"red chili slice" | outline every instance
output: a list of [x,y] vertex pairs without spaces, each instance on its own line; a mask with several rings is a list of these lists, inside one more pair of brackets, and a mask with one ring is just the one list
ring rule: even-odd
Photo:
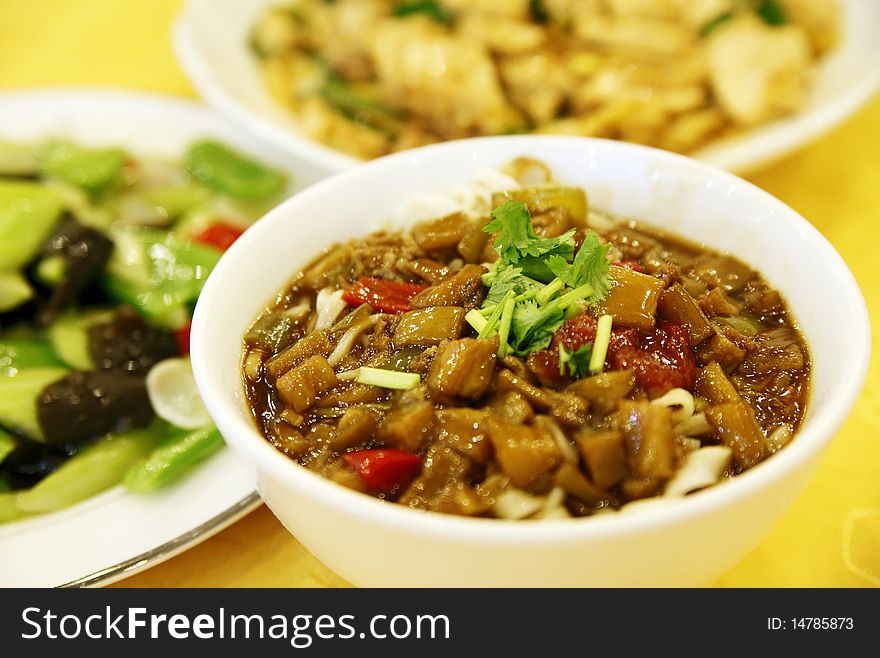
[[422,457],[408,452],[394,449],[379,448],[352,452],[344,455],[343,460],[356,471],[367,486],[374,490],[388,493],[409,483],[421,469]]
[[185,325],[176,331],[175,336],[180,356],[187,356],[190,352],[190,337],[192,325],[192,321],[190,319]]
[[226,251],[244,232],[241,228],[224,223],[219,222],[211,225],[197,232],[192,235],[192,240],[199,243],[214,247],[222,251]]
[[400,314],[411,310],[411,300],[429,286],[425,284],[406,283],[371,277],[360,277],[353,285],[346,290],[342,297],[345,302],[352,306],[358,306],[364,303],[368,304],[378,311],[386,313]]

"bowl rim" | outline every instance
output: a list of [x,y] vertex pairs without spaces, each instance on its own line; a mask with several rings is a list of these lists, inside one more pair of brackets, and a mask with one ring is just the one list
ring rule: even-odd
[[[828,101],[800,109],[789,116],[762,123],[748,130],[745,136],[732,136],[711,141],[688,155],[705,163],[737,173],[746,173],[775,162],[814,141],[844,122],[870,100],[880,87],[880,66],[862,68],[859,79]],[[312,138],[296,128],[290,129],[263,113],[252,109],[227,90],[224,85],[215,75],[200,49],[193,34],[194,24],[193,16],[198,0],[187,0],[172,27],[172,44],[178,61],[192,84],[213,109],[266,143],[327,172],[334,173],[342,172],[368,161]],[[880,11],[870,4],[871,0],[842,0],[840,4],[843,22],[842,44],[851,39],[850,28],[852,23],[866,18],[880,26]],[[275,99],[271,102],[295,121],[292,113]],[[880,57],[880,41],[872,50]],[[263,4],[272,4],[275,0],[262,0]],[[825,55],[825,59],[834,55],[833,51]]]
[[[530,544],[628,535],[663,526],[674,526],[744,499],[801,468],[825,448],[849,414],[862,389],[867,372],[871,350],[871,337],[868,311],[857,282],[840,255],[819,231],[796,211],[757,186],[726,171],[685,156],[648,147],[611,140],[565,136],[516,135],[483,137],[440,143],[385,156],[322,181],[294,195],[269,212],[241,237],[223,256],[206,283],[195,310],[192,328],[192,362],[198,387],[209,412],[228,441],[257,465],[258,473],[267,472],[305,496],[335,510],[403,530],[501,544],[513,539]],[[791,230],[825,253],[825,266],[847,284],[841,292],[846,298],[856,339],[846,346],[857,368],[834,390],[819,412],[806,417],[793,443],[757,466],[727,481],[662,505],[645,505],[643,510],[571,519],[554,519],[535,522],[465,517],[413,509],[348,489],[298,465],[272,446],[259,432],[251,418],[242,418],[235,395],[208,376],[209,353],[207,336],[214,296],[223,295],[219,283],[229,270],[239,269],[239,255],[249,250],[250,245],[269,239],[276,225],[295,212],[299,205],[348,187],[351,183],[381,176],[383,171],[401,165],[427,167],[432,159],[450,151],[467,152],[491,143],[518,145],[527,154],[530,145],[539,142],[548,144],[577,142],[595,150],[606,150],[661,166],[674,165],[676,170],[721,183],[734,184],[761,198],[769,211],[778,211]]]

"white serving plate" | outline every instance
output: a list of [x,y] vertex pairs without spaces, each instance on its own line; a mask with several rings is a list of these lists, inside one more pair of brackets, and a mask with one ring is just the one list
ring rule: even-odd
[[[326,174],[337,173],[361,162],[357,158],[313,140],[302,133],[290,112],[273,98],[264,85],[256,61],[247,48],[248,34],[258,15],[270,4],[279,4],[279,0],[189,0],[174,28],[174,44],[179,60],[194,86],[214,109],[258,138],[283,150]],[[824,134],[843,121],[870,99],[880,84],[880,2],[876,0],[841,0],[844,17],[844,37],[839,47],[823,61],[806,107],[793,116],[757,127],[735,137],[716,142],[694,154],[697,159],[741,174],[776,160]]]
[[[0,587],[106,584],[156,564],[211,536],[260,505],[254,490],[254,481],[238,465],[226,448],[180,482],[160,492],[146,496],[130,494],[120,486],[64,511],[0,526]],[[292,171],[278,155],[255,146],[211,112],[191,102],[146,94],[74,89],[0,93],[0,139],[25,142],[51,136],[67,136],[79,142],[98,145],[120,145],[138,155],[177,159],[192,140],[204,136],[216,138],[269,164],[289,172],[299,184],[311,182],[307,173]]]

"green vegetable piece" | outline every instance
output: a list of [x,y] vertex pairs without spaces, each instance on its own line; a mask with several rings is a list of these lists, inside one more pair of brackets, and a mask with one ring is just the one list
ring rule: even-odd
[[438,23],[445,25],[450,25],[453,20],[452,14],[448,11],[439,3],[435,0],[414,0],[398,2],[392,10],[392,15],[396,17],[404,17],[416,14],[424,14],[428,16]]
[[580,378],[586,375],[589,371],[589,366],[592,353],[592,345],[588,343],[581,346],[573,351],[569,351],[560,341],[559,346],[559,369],[560,375],[576,378]]
[[0,429],[0,465],[4,461],[7,456],[15,449],[16,443],[13,437],[2,429]]
[[0,181],[0,271],[8,271],[18,270],[31,261],[57,222],[63,207],[62,199],[54,190],[37,183],[26,181]]
[[395,110],[377,99],[366,95],[356,90],[343,79],[329,70],[325,79],[319,90],[319,95],[344,116],[355,123],[368,126],[392,135],[398,132],[401,127],[399,115]]
[[777,0],[759,0],[755,11],[769,26],[778,26],[786,24],[789,22],[788,16],[784,6]]
[[17,272],[0,272],[0,312],[5,312],[13,309],[19,306],[28,300],[33,296],[33,290],[25,277]]
[[466,314],[465,319],[472,328],[479,334],[483,331],[488,323],[488,321],[484,315],[477,309],[472,309]]
[[124,484],[129,490],[139,493],[149,493],[165,486],[182,476],[194,466],[212,455],[225,444],[218,430],[212,426],[188,432],[176,432],[167,438],[144,459],[130,467],[125,475]]
[[66,364],[75,370],[86,371],[93,370],[95,366],[90,355],[87,329],[94,324],[110,321],[114,315],[112,310],[100,310],[79,314],[68,314],[58,319],[48,330],[48,339],[56,355]]
[[58,358],[49,343],[44,340],[33,338],[0,338],[0,377],[9,377],[16,376],[20,370],[24,369],[48,367],[63,367],[63,363]]
[[598,374],[602,372],[610,343],[612,324],[613,320],[611,315],[606,314],[600,317],[597,324],[597,331],[592,356],[589,363],[589,369],[592,374]]
[[107,266],[103,282],[110,295],[118,301],[134,306],[151,322],[169,328],[180,328],[190,317],[189,307],[197,298],[210,272],[222,254],[211,247],[189,241],[169,232],[143,227],[119,226],[111,233],[116,247]]
[[497,354],[498,358],[504,358],[507,354],[509,350],[508,342],[513,318],[513,314],[515,307],[515,300],[513,291],[509,291],[502,305],[502,311],[499,322],[498,337],[499,335],[499,346]]
[[35,275],[38,281],[48,287],[54,288],[61,284],[65,277],[66,273],[67,265],[64,257],[55,255],[41,258],[37,264]]
[[421,382],[421,377],[418,373],[400,372],[376,368],[366,367],[360,367],[354,380],[359,383],[376,386],[383,388],[402,390],[408,390],[413,388]]
[[38,150],[32,145],[19,144],[0,140],[0,176],[34,176],[37,172]]
[[572,257],[574,250],[574,229],[554,238],[542,238],[535,235],[527,205],[519,201],[510,200],[492,211],[492,220],[486,224],[483,230],[488,233],[498,232],[494,242],[494,248],[501,258],[503,263],[521,268],[524,275],[545,283],[550,281],[555,277],[544,262],[549,255],[557,255],[567,260]]
[[194,178],[211,189],[234,198],[252,201],[264,200],[279,194],[284,190],[287,182],[285,176],[237,153],[223,145],[209,140],[203,140],[192,144],[186,156],[186,166]]
[[85,448],[32,488],[18,494],[17,506],[20,511],[35,513],[45,513],[65,508],[95,495],[121,482],[127,471],[135,464],[158,445],[167,432],[167,426],[159,421],[148,427],[116,435],[109,435]]
[[16,492],[10,492],[6,493],[0,493],[0,524],[16,521],[29,515],[19,509],[17,503],[19,494]]
[[611,243],[601,245],[598,235],[593,231],[588,231],[579,250],[571,264],[567,263],[561,256],[551,255],[547,261],[547,266],[561,280],[571,288],[576,288],[585,284],[592,285],[594,293],[589,300],[591,304],[599,302],[607,295],[612,283],[610,264],[607,255]]
[[37,441],[44,442],[44,438],[37,417],[37,398],[47,385],[69,374],[67,369],[54,367],[39,367],[19,370],[14,376],[0,377],[0,425],[23,434]]
[[726,11],[716,16],[708,21],[699,29],[698,34],[699,38],[707,38],[713,31],[733,18],[736,13],[730,9],[730,11]]
[[546,6],[544,0],[530,0],[529,5],[530,12],[533,20],[538,23],[546,23],[550,21],[550,16]]
[[40,173],[47,177],[54,178],[82,189],[93,195],[101,192],[116,184],[121,178],[122,169],[128,158],[126,152],[119,148],[88,148],[63,140],[57,140],[47,144],[39,160]]

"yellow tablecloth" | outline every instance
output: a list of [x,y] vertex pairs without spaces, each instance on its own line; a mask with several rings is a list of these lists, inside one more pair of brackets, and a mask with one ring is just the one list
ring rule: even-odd
[[[874,350],[865,392],[829,450],[814,480],[782,521],[756,550],[716,583],[720,586],[880,586],[880,350]],[[124,87],[189,96],[195,95],[176,63],[169,42],[169,30],[181,0],[0,0],[0,90],[51,85],[79,85]],[[880,98],[876,98],[844,126],[800,152],[751,177],[754,182],[785,201],[814,223],[841,253],[861,285],[872,316],[875,348],[880,342],[880,267],[874,240],[880,237]],[[265,507],[184,554],[121,583],[128,586],[338,586],[346,584],[313,557],[283,529]]]

